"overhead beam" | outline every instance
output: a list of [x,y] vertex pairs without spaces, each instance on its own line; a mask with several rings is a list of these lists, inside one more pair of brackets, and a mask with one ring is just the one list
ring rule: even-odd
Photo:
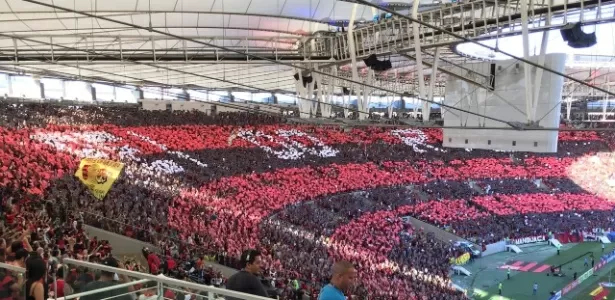
[[[189,59],[187,62],[183,55],[166,55],[159,53],[163,51],[156,50],[156,62],[181,62],[185,63],[196,62],[219,62],[218,58],[214,56],[204,55],[189,55]],[[56,50],[54,57],[56,61],[79,61],[79,63],[92,61],[105,62],[122,62],[121,58],[114,59],[107,57],[97,57],[89,55],[60,55]],[[128,59],[138,61],[149,62],[153,61],[152,55],[131,55],[124,53],[123,58],[124,60]],[[48,55],[25,55],[20,52],[19,58],[32,59],[40,61],[48,60],[52,59],[51,53]],[[245,57],[236,56],[229,56],[227,55],[222,58],[225,63],[246,63]],[[301,62],[303,58],[302,56],[277,56],[278,60],[282,61]],[[8,56],[0,51],[0,62],[16,61],[14,56]],[[321,62],[330,61],[330,57],[312,57],[311,62]],[[265,56],[264,59],[255,59],[255,61],[267,62],[271,59],[277,59],[273,56]]]
[[[490,88],[484,84],[486,83],[481,83],[468,78],[444,68],[438,66],[437,69],[440,72],[445,74],[465,81],[471,84],[485,89],[489,89]],[[416,61],[416,57],[413,56],[408,54],[402,53],[399,54],[399,55],[406,58],[411,60]],[[423,60],[423,65],[427,66],[428,67],[433,67],[434,64],[428,61]],[[430,75],[434,77],[434,74]],[[439,59],[443,61],[445,60]]]

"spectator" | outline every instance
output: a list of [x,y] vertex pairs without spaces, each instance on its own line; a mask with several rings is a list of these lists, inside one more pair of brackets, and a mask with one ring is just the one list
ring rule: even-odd
[[[121,300],[133,300],[131,295],[127,294],[132,290],[132,287],[124,287],[94,294],[81,297],[80,300],[92,300],[110,298]],[[115,273],[106,271],[101,271],[99,280],[91,282],[85,285],[83,292],[91,291],[116,285],[120,282],[114,280]],[[101,263],[106,266],[116,268],[123,268],[119,262],[114,257],[108,257]],[[129,279],[125,275],[121,275],[118,277],[122,278],[121,282],[129,282]]]
[[26,261],[29,256],[29,252],[25,249],[22,248],[22,249],[17,250],[15,253],[14,261],[9,264],[11,264],[18,267],[25,268],[26,266]]
[[329,284],[326,285],[320,292],[318,300],[345,300],[344,291],[348,291],[352,286],[357,278],[357,272],[353,265],[346,261],[341,261],[336,263],[333,267],[332,272],[332,276]]
[[25,288],[26,296],[26,300],[48,300],[48,288],[46,280],[46,262],[39,256],[35,255],[28,258],[26,262],[26,274],[27,278]]
[[[67,283],[66,282],[64,278],[64,267],[61,266],[57,268],[56,277],[56,283],[54,284],[53,282],[49,283],[49,289],[50,293],[53,293],[58,298],[67,296],[71,294],[72,294],[72,287]],[[58,291],[56,295],[55,290],[55,289],[56,285]]]
[[150,275],[151,274],[157,275],[161,273],[160,272],[161,261],[157,254],[152,251],[151,251],[147,248],[143,248],[143,253],[148,263]]
[[[264,286],[258,277],[261,272],[262,261],[260,252],[256,250],[251,249],[243,252],[241,256],[240,262],[242,266],[242,269],[230,277],[227,282],[226,287],[227,289],[248,294],[265,297],[269,296]],[[228,297],[232,300],[236,298]]]

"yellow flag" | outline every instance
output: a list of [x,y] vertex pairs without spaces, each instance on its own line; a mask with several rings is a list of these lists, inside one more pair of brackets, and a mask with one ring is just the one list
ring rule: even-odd
[[86,158],[81,160],[80,166],[75,174],[91,191],[96,198],[100,200],[104,199],[109,190],[111,189],[112,185],[119,176],[124,166],[123,163],[110,160],[93,158]]

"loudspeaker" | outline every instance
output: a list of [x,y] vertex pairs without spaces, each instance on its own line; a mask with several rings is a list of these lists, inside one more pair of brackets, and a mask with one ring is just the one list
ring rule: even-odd
[[382,61],[378,60],[376,55],[372,54],[364,60],[365,65],[375,71],[379,72],[388,70],[392,68],[392,64],[390,60]]
[[363,60],[366,66],[371,68],[371,67],[375,65],[379,62],[376,55],[374,54],[370,55],[370,56]]
[[[303,80],[303,83],[304,87],[307,87],[308,84],[313,82],[313,77],[310,75],[306,75],[308,76],[302,76]],[[299,81],[300,78],[300,76],[297,72],[293,77],[295,78],[295,80]],[[317,89],[317,86],[316,83],[314,89]]]
[[560,30],[563,40],[568,42],[568,46],[575,48],[585,48],[590,47],[596,44],[597,40],[595,32],[590,33],[586,33],[582,31],[581,23],[573,23],[575,24],[568,23]]
[[496,64],[491,64],[490,67],[490,74],[489,83],[489,87],[491,90],[495,90],[495,84],[496,68]]

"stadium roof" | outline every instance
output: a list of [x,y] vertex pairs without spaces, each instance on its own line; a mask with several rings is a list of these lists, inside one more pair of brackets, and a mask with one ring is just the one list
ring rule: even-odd
[[[354,4],[346,1],[320,0],[272,0],[266,1],[238,0],[43,0],[39,2],[76,11],[70,12],[20,0],[0,0],[0,49],[5,69],[14,69],[13,60],[20,60],[19,69],[31,73],[39,73],[69,78],[73,76],[86,80],[109,80],[128,84],[186,86],[195,88],[224,89],[239,86],[231,82],[272,90],[294,90],[293,70],[289,67],[256,61],[248,61],[246,57],[201,44],[200,42],[294,62],[304,58],[296,52],[298,41],[314,32],[329,31],[335,23],[348,21]],[[191,39],[188,41],[114,22],[82,15],[77,12],[86,12],[131,24]],[[371,8],[362,5],[357,12],[357,19],[371,20],[374,16]],[[127,60],[137,60],[145,63],[136,64]]]

